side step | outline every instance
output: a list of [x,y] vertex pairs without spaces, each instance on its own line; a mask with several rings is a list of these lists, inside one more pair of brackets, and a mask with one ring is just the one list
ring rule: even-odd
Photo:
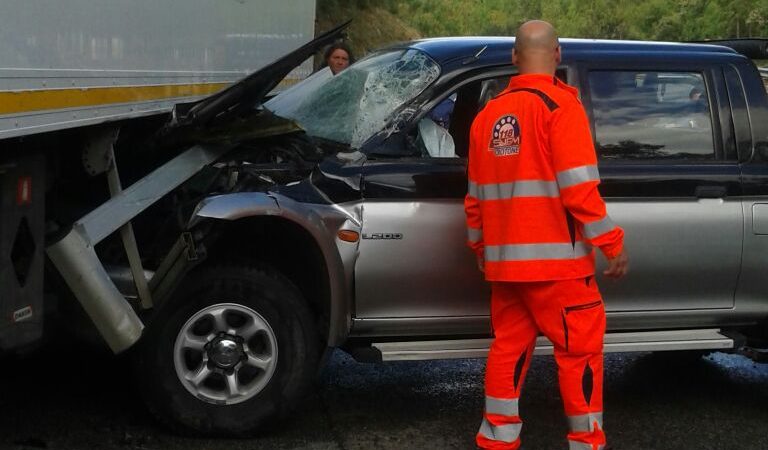
[[[721,333],[719,329],[700,329],[698,330],[650,331],[642,332],[620,332],[606,334],[604,341],[604,352],[664,351],[679,350],[718,350],[734,348],[735,344],[733,339]],[[373,343],[372,347],[380,352],[382,361],[449,359],[474,358],[486,357],[492,339],[470,339],[466,340],[451,340]],[[553,355],[553,344],[546,338],[542,336],[537,339],[535,355]]]

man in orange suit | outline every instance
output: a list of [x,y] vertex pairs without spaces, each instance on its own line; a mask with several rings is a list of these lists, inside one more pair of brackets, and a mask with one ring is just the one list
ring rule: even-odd
[[608,260],[607,277],[620,278],[627,272],[627,257],[623,248],[623,230],[612,222],[597,188],[599,181],[596,155],[586,115],[575,90],[554,76],[562,54],[554,28],[544,21],[531,21],[522,25],[517,32],[512,58],[519,71],[507,88],[479,113],[471,128],[467,195],[465,201],[469,246],[476,252],[480,269],[492,284],[491,317],[495,337],[487,360],[485,412],[476,440],[480,448],[518,449],[522,424],[517,403],[538,333],[543,333],[553,343],[564,407],[570,428],[567,437],[570,450],[604,450],[606,442],[602,420],[603,340],[605,329],[605,309],[594,277],[595,269],[594,247],[598,247]]

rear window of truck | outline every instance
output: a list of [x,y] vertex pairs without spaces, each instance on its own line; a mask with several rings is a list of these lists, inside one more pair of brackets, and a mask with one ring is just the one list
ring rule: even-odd
[[712,160],[715,156],[714,142],[708,92],[702,73],[689,72],[630,71],[593,70],[588,77],[595,131],[595,137],[598,154],[601,159],[616,160],[652,160],[657,159]]

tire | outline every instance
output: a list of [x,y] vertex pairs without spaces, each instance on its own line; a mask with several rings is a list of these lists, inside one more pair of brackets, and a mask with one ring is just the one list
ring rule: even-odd
[[313,381],[318,367],[320,342],[311,313],[300,292],[289,280],[269,268],[245,268],[237,266],[219,266],[199,269],[190,273],[172,298],[162,305],[153,319],[135,353],[134,364],[142,395],[155,416],[175,430],[209,436],[244,436],[256,434],[272,421],[285,417],[296,405]]

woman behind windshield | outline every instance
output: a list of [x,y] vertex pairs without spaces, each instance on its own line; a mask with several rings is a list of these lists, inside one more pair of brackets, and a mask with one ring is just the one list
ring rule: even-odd
[[329,46],[328,46],[324,52],[324,66],[329,67],[333,75],[336,75],[354,63],[354,57],[352,52],[348,45],[341,41],[339,41]]

